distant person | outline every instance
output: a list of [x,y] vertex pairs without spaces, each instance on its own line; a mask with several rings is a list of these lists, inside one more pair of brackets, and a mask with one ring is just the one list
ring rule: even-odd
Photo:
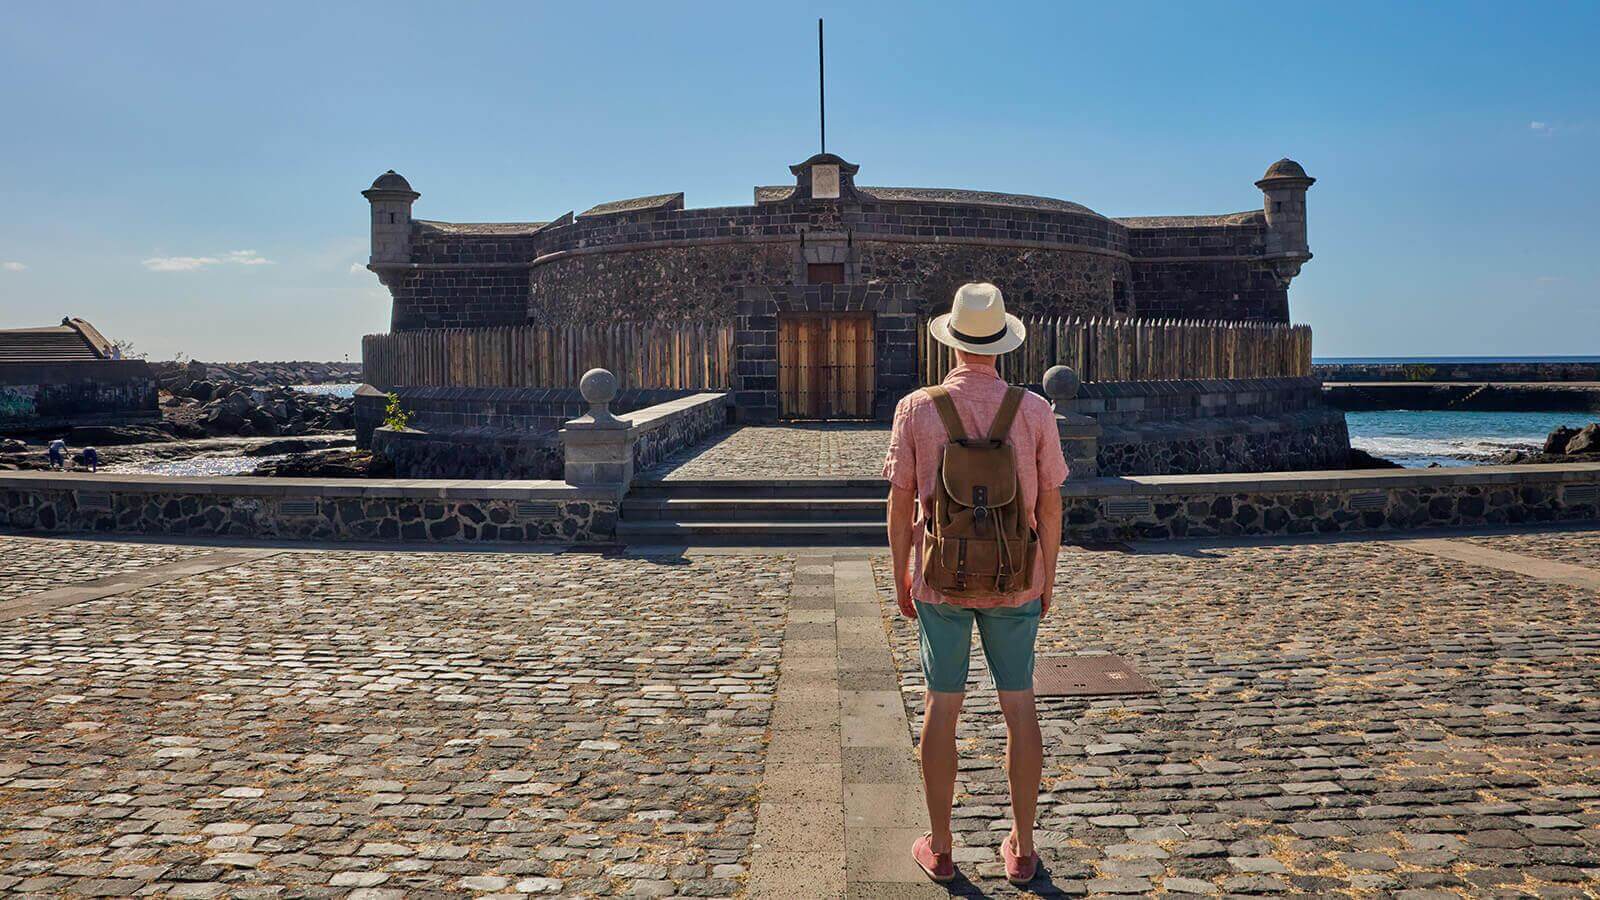
[[926,803],[932,830],[913,843],[912,857],[932,880],[943,883],[955,878],[951,816],[957,769],[956,730],[967,682],[972,631],[976,623],[1005,718],[1013,826],[1000,848],[1008,881],[1021,886],[1034,879],[1040,862],[1032,839],[1042,767],[1042,742],[1033,693],[1035,641],[1039,623],[1051,604],[1062,522],[1061,485],[1067,473],[1054,413],[1044,398],[1005,383],[996,372],[995,358],[1020,346],[1026,338],[1022,321],[1005,312],[1002,293],[993,284],[965,284],[955,294],[951,313],[929,322],[930,337],[955,349],[958,362],[941,385],[906,395],[896,409],[884,473],[890,484],[888,528],[897,601],[902,615],[917,620],[927,694],[920,749]]
[[58,438],[50,442],[47,450],[49,466],[52,470],[62,470],[66,466],[67,446],[64,440]]
[[97,472],[99,459],[97,450],[92,446],[87,446],[82,452],[83,465],[88,468],[91,472]]

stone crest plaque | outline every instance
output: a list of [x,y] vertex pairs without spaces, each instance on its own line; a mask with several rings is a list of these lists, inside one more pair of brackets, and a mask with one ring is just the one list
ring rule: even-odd
[[840,167],[836,164],[820,164],[812,167],[811,174],[812,198],[817,199],[838,199],[840,195]]

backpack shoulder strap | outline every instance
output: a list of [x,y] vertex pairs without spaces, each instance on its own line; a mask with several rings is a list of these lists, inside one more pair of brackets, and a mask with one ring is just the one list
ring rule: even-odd
[[958,442],[966,440],[966,434],[958,412],[947,389],[942,386],[933,386],[926,389],[926,393],[932,401],[952,442]]
[[989,441],[1002,442],[1006,437],[1012,425],[1026,390],[1020,386],[1010,386],[996,415],[988,435]]

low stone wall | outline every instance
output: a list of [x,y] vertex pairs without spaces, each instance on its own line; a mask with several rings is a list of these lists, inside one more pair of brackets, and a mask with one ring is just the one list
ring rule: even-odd
[[1099,475],[1159,475],[1216,473],[1238,473],[1333,469],[1345,467],[1350,449],[1348,429],[1342,411],[1319,408],[1268,416],[1204,419],[1182,422],[1158,422],[1128,427],[1105,427],[1097,454]]
[[1600,521],[1600,463],[1591,464],[1485,467],[1453,469],[1301,472],[1258,475],[1152,476],[1068,482],[1063,489],[1066,540],[1081,542],[1232,536],[1362,532],[1552,522]]
[[1501,363],[1358,363],[1320,364],[1312,366],[1313,376],[1329,382],[1354,382],[1361,381],[1394,382],[1414,381],[1429,382],[1600,382],[1600,362],[1505,362]]
[[0,431],[20,431],[90,424],[103,424],[159,419],[158,390],[155,376],[149,364],[141,360],[87,360],[56,363],[0,363]]
[[665,402],[619,417],[630,423],[634,437],[633,454],[634,472],[643,472],[681,450],[691,446],[728,426],[729,406],[727,393],[702,393]]
[[1600,383],[1564,382],[1502,384],[1478,383],[1389,383],[1358,382],[1326,385],[1323,398],[1329,405],[1345,411],[1402,410],[1506,411],[1511,412],[1543,411],[1548,412],[1600,412]]
[[1099,382],[1083,383],[1067,405],[1071,412],[1091,416],[1102,428],[1097,457],[1099,475],[1137,475],[1283,471],[1343,468],[1349,453],[1348,431],[1341,411],[1323,405],[1319,381],[1313,378],[1241,379]]
[[[428,427],[398,431],[386,428],[375,428],[369,442],[373,450],[394,462],[396,473],[405,478],[511,479],[520,480],[563,479],[566,452],[558,428],[589,407],[580,398],[574,411],[540,431],[506,427],[470,427],[435,431]],[[641,471],[727,426],[727,394],[705,393],[680,396],[617,416],[629,424],[635,471]],[[638,403],[652,392],[633,391],[629,400]],[[556,397],[552,405],[568,402],[562,397]]]
[[1069,406],[1075,412],[1092,416],[1104,427],[1135,425],[1141,423],[1255,416],[1271,416],[1321,407],[1320,381],[1309,377],[1248,379],[1200,379],[1157,381],[1089,382],[1082,384]]
[[[394,389],[404,409],[411,414],[411,427],[434,433],[495,429],[527,433],[551,432],[560,428],[564,423],[586,412],[588,407],[576,388],[477,388],[455,387],[398,387]],[[383,422],[389,394],[365,384],[355,394],[355,414],[358,446],[369,446],[373,431]],[[612,405],[613,412],[633,411],[693,394],[686,390],[621,390]]]
[[610,542],[614,537],[619,499],[615,492],[575,488],[556,481],[526,481],[463,485],[451,482],[400,480],[233,478],[174,478],[158,476],[81,475],[43,472],[0,474],[0,527],[44,532],[101,532],[282,539],[405,541],[444,543],[475,542]]
[[554,431],[531,433],[508,429],[468,429],[439,433],[417,430],[398,431],[387,428],[377,428],[369,441],[372,451],[391,460],[398,475],[405,478],[506,479],[525,480],[561,480],[564,456],[559,435]]

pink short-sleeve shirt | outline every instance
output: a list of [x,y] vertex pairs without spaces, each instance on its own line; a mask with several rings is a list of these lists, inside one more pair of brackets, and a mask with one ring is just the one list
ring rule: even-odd
[[[950,440],[932,400],[921,390],[905,396],[897,405],[883,475],[893,486],[914,490],[920,501],[919,510],[930,505],[943,448]],[[1058,490],[1068,474],[1053,410],[1045,399],[1030,392],[1024,396],[1006,442],[1014,448],[1019,483],[1025,508],[1029,511],[1030,523],[1040,490]],[[968,435],[987,434],[1009,386],[991,369],[957,365],[944,380]],[[1042,556],[1035,557],[1033,582],[1021,592],[989,598],[947,598],[924,583],[921,565],[922,528],[920,515],[913,529],[913,597],[921,602],[979,608],[1018,606],[1039,597],[1044,586]]]

